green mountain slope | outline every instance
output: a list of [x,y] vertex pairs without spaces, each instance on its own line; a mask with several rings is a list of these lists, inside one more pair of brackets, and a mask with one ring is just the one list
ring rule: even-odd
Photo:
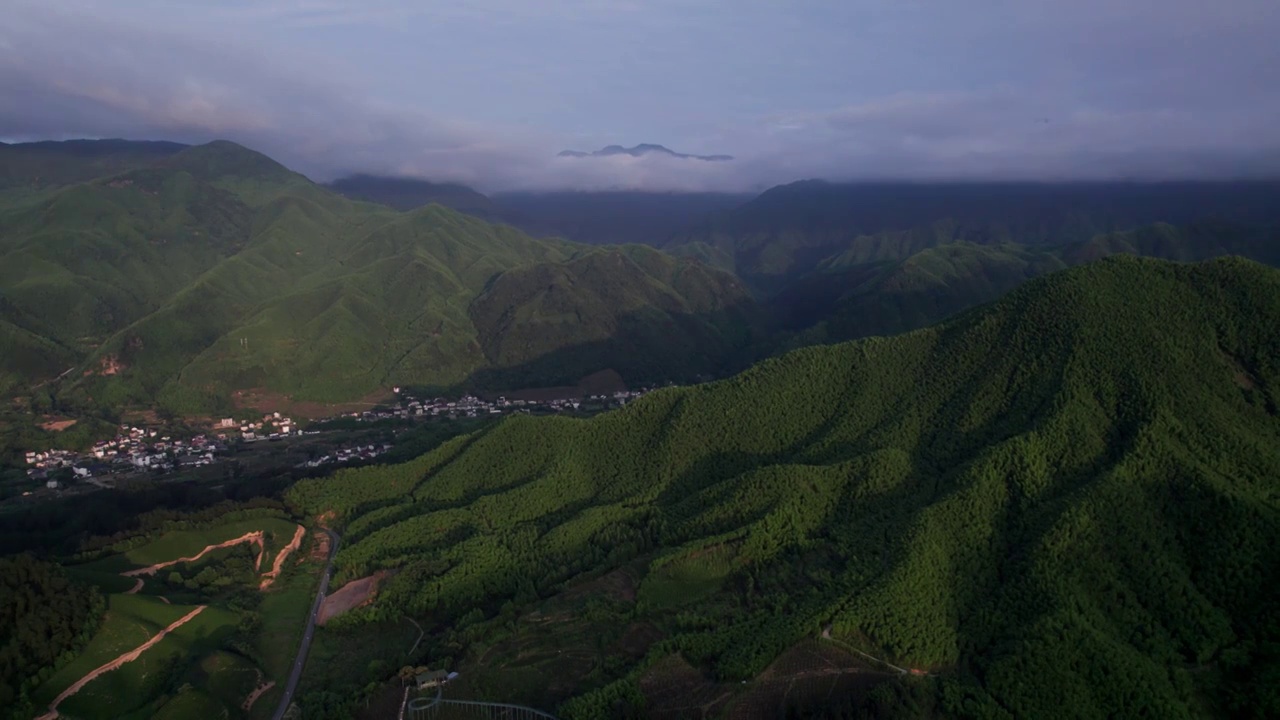
[[[355,471],[295,485],[290,501],[311,513],[335,511],[345,531],[336,584],[384,568],[399,568],[375,602],[352,621],[419,615],[443,626],[425,641],[433,665],[445,657],[500,673],[484,650],[516,630],[523,658],[558,651],[538,644],[536,627],[555,618],[525,614],[574,578],[625,566],[640,574],[637,596],[591,605],[593,617],[607,617],[601,648],[629,627],[648,627],[647,653],[580,669],[561,712],[566,717],[620,716],[624,706],[654,701],[651,665],[677,652],[712,682],[752,678],[788,647],[827,628],[834,641],[934,675],[927,683],[948,715],[967,717],[1264,717],[1280,712],[1276,546],[1280,528],[1280,272],[1234,257],[1191,265],[1117,256],[1028,282],[999,301],[919,332],[791,352],[723,382],[657,392],[622,410],[588,420],[515,417],[478,436],[457,439],[407,465]],[[554,698],[543,680],[543,705]]]
[[[573,381],[618,360],[625,379],[690,376],[688,368],[720,367],[750,338],[755,317],[733,308],[749,302],[732,277],[650,251],[653,260],[616,265],[592,259],[590,249],[556,240],[541,241],[434,205],[409,213],[343,198],[250,149],[221,141],[164,153],[145,166],[0,204],[0,295],[6,309],[0,329],[21,351],[5,358],[0,384],[13,391],[77,368],[56,386],[62,406],[105,407],[160,404],[179,413],[224,407],[231,392],[250,388],[316,401],[349,401],[398,383],[445,387]],[[589,319],[531,343],[516,338],[524,329],[489,316],[509,312],[534,322],[542,316],[537,302],[516,292],[526,267],[554,273],[564,271],[596,289],[572,296],[561,309]],[[676,326],[688,344],[658,351],[648,346]],[[629,301],[600,315],[601,288],[614,288]],[[620,343],[630,354],[600,353],[596,342]]]
[[501,273],[469,307],[481,350],[498,377],[514,369],[512,377],[537,378],[548,385],[586,376],[596,368],[609,367],[636,381],[690,380],[700,375],[720,375],[750,345],[763,337],[763,326],[752,312],[754,304],[744,287],[733,276],[673,258],[645,246],[625,246],[584,253],[566,262],[535,264]]
[[249,237],[250,210],[233,195],[208,185],[185,173],[143,169],[62,189],[42,202],[0,213],[0,284],[9,302],[31,317],[39,318],[55,340],[69,345],[92,346],[113,332],[160,306],[163,301],[217,262],[244,247]]

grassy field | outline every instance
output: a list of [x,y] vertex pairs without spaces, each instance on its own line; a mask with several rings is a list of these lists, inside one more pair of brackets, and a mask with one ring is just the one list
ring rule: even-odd
[[[182,658],[198,654],[205,649],[215,647],[235,625],[236,614],[219,608],[209,607],[142,654],[139,658],[93,680],[63,702],[59,709],[68,716],[91,718],[118,718],[136,710],[167,683],[171,666]],[[102,628],[79,657],[56,674],[35,692],[37,701],[42,707],[84,675],[144,643],[169,624],[191,611],[191,606],[166,604],[155,598],[139,595],[111,595],[109,599],[107,615]]]
[[[314,593],[318,563],[310,558],[298,565],[295,558],[305,558],[306,547],[284,564],[279,582],[261,596],[262,625],[254,646],[263,666],[225,647],[240,618],[239,613],[212,605],[133,661],[91,681],[58,707],[65,716],[80,718],[128,718],[245,717],[240,703],[263,680],[284,681],[295,655]],[[146,593],[167,591],[163,582],[149,579],[141,594],[110,594],[108,614],[101,630],[82,655],[38,690],[37,699],[43,706],[85,674],[146,642],[165,626],[192,610],[194,605],[180,603],[188,595],[170,588],[166,595],[173,605]],[[110,591],[132,588],[135,580],[117,575],[122,570],[194,555],[205,547],[258,530],[266,530],[268,553],[261,568],[266,571],[275,555],[293,536],[296,524],[276,519],[256,519],[228,523],[206,530],[172,532],[148,544],[121,554],[72,568],[71,573]],[[252,717],[269,717],[280,694],[277,688],[263,695],[251,710]],[[210,554],[215,558],[230,549]]]
[[[285,572],[282,580],[273,585],[272,590],[264,595],[260,609],[263,619],[257,640],[257,650],[262,662],[265,678],[276,682],[277,686],[261,695],[250,710],[249,718],[270,718],[279,700],[286,680],[297,651],[314,596],[320,564],[308,559],[298,567],[298,572]],[[299,552],[299,557],[306,557],[312,538],[308,536]],[[294,568],[294,559],[286,561],[286,568]]]
[[192,685],[205,691],[213,698],[231,709],[237,709],[253,689],[257,687],[261,672],[251,660],[231,652],[217,651],[204,656],[189,672],[188,680]]
[[156,633],[191,610],[190,606],[168,605],[153,597],[117,594],[109,596],[107,613],[100,629],[76,660],[64,667],[37,690],[34,696],[37,702],[43,704],[50,701],[79,678],[98,667],[145,642]]
[[171,561],[181,557],[193,557],[206,547],[230,540],[254,531],[265,531],[267,553],[263,560],[263,570],[269,569],[269,562],[276,550],[288,543],[293,535],[296,524],[288,521],[275,518],[256,518],[230,522],[206,529],[174,531],[164,535],[154,541],[131,550],[80,566],[83,570],[118,573],[158,563]]
[[87,718],[117,718],[147,703],[148,699],[164,691],[174,672],[180,672],[188,658],[214,647],[233,629],[237,618],[233,612],[210,606],[189,622],[176,630],[133,662],[125,664],[117,670],[103,675],[87,684],[79,693],[68,698],[60,708],[68,715]]
[[154,720],[186,720],[198,718],[202,720],[216,720],[220,718],[237,718],[241,716],[237,705],[229,708],[206,692],[196,688],[188,688],[162,703],[159,710],[148,716]]
[[[105,594],[125,593],[136,585],[135,579],[122,576],[118,573],[95,569],[87,565],[67,566],[67,573],[75,579],[95,585]],[[142,592],[146,592],[145,586]]]
[[271,678],[280,678],[286,675],[295,655],[314,595],[317,578],[315,573],[305,571],[312,569],[310,561],[302,566],[304,571],[292,574],[282,583],[277,583],[272,590],[264,595],[260,610],[263,620],[257,648],[263,659],[264,669]]

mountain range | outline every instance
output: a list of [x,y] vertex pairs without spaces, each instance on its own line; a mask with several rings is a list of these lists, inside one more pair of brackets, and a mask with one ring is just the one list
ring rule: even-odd
[[661,145],[648,143],[642,143],[629,148],[618,145],[610,145],[598,150],[588,152],[572,150],[565,150],[558,153],[558,157],[584,158],[593,157],[605,157],[623,155],[634,157],[641,157],[649,155],[654,155],[714,162],[729,161],[734,160],[732,156],[723,154],[709,155],[696,155],[675,152]]
[[[294,483],[274,507],[342,533],[332,584],[374,583],[377,593],[317,632],[317,645],[379,652],[376,662],[314,659],[296,696],[303,717],[348,717],[382,690],[405,697],[379,643],[392,637],[397,659],[460,672],[451,692],[551,709],[567,720],[607,717],[886,718],[1273,717],[1280,714],[1280,566],[1272,559],[1280,534],[1280,269],[1280,183],[1054,184],[849,184],[803,181],[750,197],[637,193],[486,196],[456,184],[357,175],[323,186],[242,145],[74,141],[0,146],[0,450],[14,463],[13,427],[47,413],[92,419],[113,430],[127,408],[207,418],[251,397],[325,404],[379,400],[393,384],[450,392],[564,385],[608,369],[628,383],[680,382],[593,418],[520,415],[445,432],[409,463],[361,467]],[[520,228],[572,226],[596,245]],[[418,625],[418,640],[404,654],[406,619]],[[629,231],[646,243],[609,244]]]
[[1232,253],[1279,265],[1280,183],[1048,184],[844,184],[804,180],[755,196],[665,193],[532,193],[484,195],[462,185],[364,175],[319,185],[258,153],[226,141],[197,146],[112,140],[0,145],[0,335],[9,349],[0,360],[0,392],[65,412],[155,406],[180,414],[222,412],[243,391],[329,404],[371,397],[395,384],[456,391],[571,384],[596,371],[614,369],[629,383],[687,381],[723,375],[780,349],[914,330],[1000,296],[1031,278],[1117,253],[1190,261]]
[[1274,265],[1280,264],[1280,182],[1030,184],[1026,183],[838,183],[809,180],[774,188],[758,196],[662,193],[572,192],[497,194],[491,198],[493,215],[536,236],[559,236],[586,243],[639,242],[738,274],[782,331],[796,333],[782,343],[786,347],[915,329],[996,297],[1029,278],[1120,252],[1189,261],[1233,253]]
[[[617,369],[628,382],[689,379],[726,370],[759,329],[752,298],[734,276],[642,246],[595,248],[557,240],[541,240],[434,205],[405,213],[344,198],[255,152],[229,142],[154,152],[116,143],[92,155],[92,168],[79,168],[85,145],[3,148],[0,165],[12,163],[0,200],[0,330],[11,343],[0,370],[0,391],[23,394],[34,384],[63,377],[46,388],[65,407],[156,406],[184,414],[225,408],[234,390],[250,389],[324,402],[356,399],[399,383],[441,388],[499,387],[507,376],[519,385],[571,383],[596,369]],[[99,167],[109,174],[86,180]]]

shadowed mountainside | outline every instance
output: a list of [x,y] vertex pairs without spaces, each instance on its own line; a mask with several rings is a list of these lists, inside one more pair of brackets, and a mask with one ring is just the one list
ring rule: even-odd
[[[440,626],[426,640],[431,662],[470,662],[547,598],[573,583],[624,567],[639,575],[637,593],[590,607],[620,634],[633,622],[649,628],[647,650],[556,685],[578,688],[559,711],[569,719],[641,713],[649,698],[641,681],[660,660],[679,654],[702,679],[731,688],[761,672],[780,653],[827,627],[834,640],[931,675],[916,691],[934,695],[945,714],[963,717],[1266,716],[1280,710],[1272,679],[1280,667],[1276,564],[1267,560],[1280,535],[1276,503],[1280,458],[1280,272],[1236,257],[1191,265],[1117,256],[1030,281],[996,302],[919,332],[791,352],[722,382],[658,391],[619,411],[589,419],[515,417],[402,465],[358,470],[295,485],[289,501],[310,513],[334,513],[350,542],[336,558],[337,583],[384,568],[399,569],[374,604],[350,616],[351,623],[430,615]],[[520,625],[522,657],[538,658],[538,625],[555,619],[531,613]],[[522,673],[559,673],[555,666],[529,662]]]

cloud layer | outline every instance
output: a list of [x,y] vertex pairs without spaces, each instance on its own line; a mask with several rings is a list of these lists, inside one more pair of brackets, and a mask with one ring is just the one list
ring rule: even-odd
[[[353,4],[340,0],[274,0],[222,3],[52,3],[15,0],[0,35],[0,139],[123,137],[201,142],[222,137],[254,147],[319,180],[358,171],[467,182],[486,190],[533,188],[756,189],[802,177],[996,179],[1245,177],[1280,176],[1280,85],[1269,78],[1279,61],[1280,5],[1266,0],[1236,0],[1218,7],[1195,0],[1078,0],[941,4],[920,0],[850,2],[835,10],[800,1],[792,11],[758,0],[737,3],[524,1]],[[681,152],[733,154],[733,162],[709,163],[666,157],[557,158],[559,149],[656,141]]]

